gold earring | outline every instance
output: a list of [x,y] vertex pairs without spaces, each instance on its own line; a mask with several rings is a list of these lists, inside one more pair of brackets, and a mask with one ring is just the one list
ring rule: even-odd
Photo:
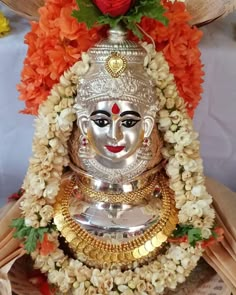
[[79,146],[79,150],[78,154],[80,158],[93,158],[95,157],[95,153],[92,149],[88,140],[86,136],[82,135],[81,134],[79,141],[80,142]]
[[151,143],[151,139],[149,138],[144,138],[142,145],[139,150],[137,155],[137,159],[142,160],[146,160],[146,161],[151,159],[152,158]]

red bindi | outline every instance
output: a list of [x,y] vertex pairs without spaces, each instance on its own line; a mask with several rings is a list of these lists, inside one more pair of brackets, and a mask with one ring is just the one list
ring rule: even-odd
[[112,113],[117,115],[118,114],[120,113],[120,109],[116,103],[112,106]]

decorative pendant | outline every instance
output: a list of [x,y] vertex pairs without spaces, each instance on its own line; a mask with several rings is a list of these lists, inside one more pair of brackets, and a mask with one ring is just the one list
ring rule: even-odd
[[110,75],[114,78],[117,78],[126,70],[127,66],[127,61],[122,55],[117,52],[112,52],[110,56],[107,59],[105,64],[105,68]]

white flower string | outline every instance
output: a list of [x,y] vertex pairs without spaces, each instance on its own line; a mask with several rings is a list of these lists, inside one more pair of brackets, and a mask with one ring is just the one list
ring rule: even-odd
[[[152,45],[143,43],[143,47],[148,51],[144,62],[144,66],[156,85],[156,92],[160,101],[157,121],[158,127],[164,139],[164,146],[162,150],[163,157],[168,160],[166,171],[170,179],[170,186],[175,193],[176,206],[179,210],[179,224],[188,224],[201,229],[203,238],[209,238],[214,221],[214,211],[210,206],[212,199],[205,189],[202,162],[199,155],[199,144],[196,133],[193,129],[192,122],[188,117],[183,99],[179,97],[174,77],[169,71],[169,67],[161,52],[156,52]],[[48,234],[49,241],[53,241],[56,246],[56,250],[46,256],[41,255],[37,248],[31,255],[35,262],[35,267],[48,274],[49,282],[56,285],[61,293],[78,295],[89,294],[107,294],[112,295],[121,294],[128,295],[149,294],[153,295],[162,293],[165,288],[175,289],[178,283],[182,283],[196,265],[203,252],[200,246],[193,247],[186,243],[170,243],[165,254],[157,256],[155,261],[140,267],[136,265],[132,270],[123,271],[118,268],[110,270],[106,269],[101,270],[87,267],[83,262],[69,257],[59,248],[58,237],[60,233],[56,230]],[[68,165],[68,155],[67,144],[76,118],[73,106],[75,102],[76,86],[80,76],[87,72],[90,67],[88,54],[83,54],[82,59],[67,71],[60,79],[60,83],[54,86],[47,100],[41,105],[35,127],[36,129],[33,144],[33,156],[30,160],[29,168],[24,183],[25,194],[21,204],[26,226],[39,227],[44,227],[51,223],[53,216],[53,205],[58,192],[64,166]]]

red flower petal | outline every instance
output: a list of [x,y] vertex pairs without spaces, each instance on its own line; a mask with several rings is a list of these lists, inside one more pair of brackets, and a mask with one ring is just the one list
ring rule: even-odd
[[122,16],[120,15],[125,15],[128,10],[129,10],[131,6],[132,0],[93,0],[94,3],[99,9],[103,14],[107,15],[107,14],[113,17]]

